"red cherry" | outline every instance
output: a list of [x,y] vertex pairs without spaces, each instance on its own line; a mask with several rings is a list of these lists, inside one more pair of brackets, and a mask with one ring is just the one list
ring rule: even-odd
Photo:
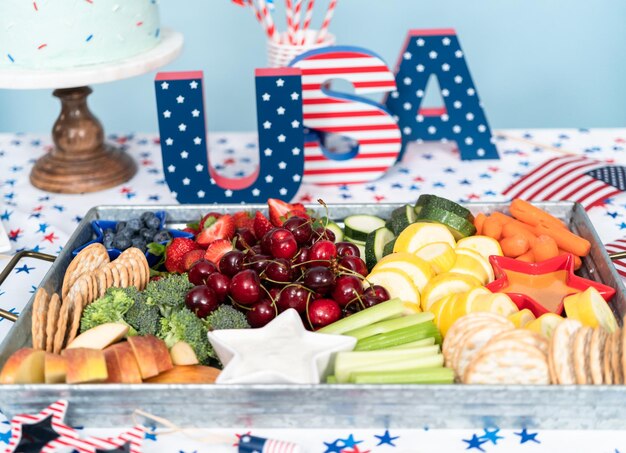
[[328,240],[320,240],[311,246],[309,254],[309,260],[313,262],[312,265],[320,265],[329,263],[332,259],[337,257],[337,249],[334,243]]
[[229,293],[236,303],[246,306],[250,306],[260,300],[261,294],[261,288],[259,276],[253,270],[243,270],[234,275],[231,280],[229,289]]
[[253,233],[251,229],[247,228],[238,228],[236,231],[236,235],[235,237],[236,241],[235,245],[237,249],[241,250],[245,250],[257,244],[257,240]]
[[290,261],[282,258],[277,258],[277,259],[270,261],[265,270],[265,277],[270,280],[274,282],[283,283],[290,283],[293,278],[292,266]]
[[241,251],[237,250],[233,250],[223,255],[219,263],[219,271],[229,277],[233,276],[244,268],[244,260],[245,254]]
[[295,256],[298,251],[298,245],[294,236],[291,232],[284,228],[276,228],[270,231],[262,238],[262,248],[265,252],[269,252],[274,258],[284,258],[289,260]]
[[339,260],[339,266],[362,275],[364,277],[368,275],[367,266],[361,258],[354,256],[345,256]]
[[264,299],[252,305],[252,309],[246,312],[246,316],[247,320],[251,327],[255,328],[259,328],[264,326],[274,319],[276,316],[276,309],[268,299]]
[[328,267],[322,266],[316,266],[308,269],[305,273],[303,282],[306,287],[315,291],[321,294],[325,294],[332,289],[335,283],[335,277],[332,271]]
[[388,292],[383,286],[377,285],[373,285],[373,286],[366,289],[364,293],[365,294],[373,294],[381,303],[390,299],[390,296]]
[[351,275],[341,275],[336,280],[335,286],[331,294],[332,298],[342,307],[344,307],[363,293],[363,288],[361,280],[355,276]]
[[382,302],[379,298],[372,293],[366,293],[368,294],[363,294],[361,297],[361,302],[364,308],[369,308],[374,306]]
[[295,217],[291,217],[284,222],[283,227],[291,232],[299,245],[307,244],[310,242],[313,232],[310,220],[297,216],[293,216]]
[[217,271],[217,266],[213,263],[205,259],[196,262],[188,272],[188,278],[191,283],[195,285],[201,285],[206,283],[208,276]]
[[311,296],[310,292],[304,287],[298,284],[293,284],[285,287],[281,292],[276,302],[279,311],[281,312],[291,308],[296,309],[301,314],[305,313],[308,302]]
[[360,257],[360,251],[358,247],[354,244],[349,242],[336,242],[337,255],[340,257],[349,256],[353,256]]
[[222,274],[215,272],[208,276],[206,280],[206,285],[213,290],[220,304],[224,302],[228,294],[230,283],[230,278]]
[[219,306],[217,297],[212,289],[205,285],[199,285],[191,289],[187,294],[185,298],[185,305],[200,318],[204,319]]
[[309,305],[308,314],[311,323],[315,329],[324,327],[340,319],[342,315],[341,309],[338,303],[331,299],[319,299],[314,301]]

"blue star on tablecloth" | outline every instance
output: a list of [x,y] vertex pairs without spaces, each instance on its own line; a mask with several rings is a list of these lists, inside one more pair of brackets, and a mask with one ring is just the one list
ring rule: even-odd
[[152,432],[147,432],[146,430],[144,437],[146,440],[157,441],[157,434],[154,432],[156,428],[152,427],[150,428]]
[[353,434],[350,434],[347,439],[342,439],[345,445],[344,444],[344,448],[352,448],[364,441],[360,440],[359,441],[355,440]]
[[525,427],[521,432],[513,434],[520,436],[520,444],[523,444],[531,441],[537,443],[541,443],[540,441],[535,438],[539,434],[537,433],[528,433],[527,429]]
[[399,438],[401,436],[394,436],[392,437],[389,432],[389,430],[385,430],[384,434],[382,435],[374,435],[374,437],[378,438],[379,442],[376,446],[387,445],[393,446],[393,447],[397,446],[392,442],[395,440]]
[[345,447],[344,443],[342,439],[336,439],[331,443],[323,442],[326,447],[326,449],[324,453],[342,453],[342,452]]
[[487,442],[487,440],[483,440],[475,434],[473,434],[471,439],[467,440],[465,439],[461,439],[468,444],[466,450],[475,449],[479,450],[480,451],[485,452],[481,445]]
[[494,445],[497,444],[497,441],[505,438],[497,435],[500,431],[501,430],[497,428],[490,430],[484,429],[485,434],[484,434],[479,438],[483,440],[491,441]]
[[8,444],[10,439],[11,439],[11,430],[8,430],[8,431],[4,433],[0,433],[0,442],[2,442],[6,444]]
[[23,273],[29,274],[31,270],[33,270],[36,268],[34,267],[30,267],[25,264],[24,265],[20,267],[16,267],[16,273],[20,273],[25,272]]

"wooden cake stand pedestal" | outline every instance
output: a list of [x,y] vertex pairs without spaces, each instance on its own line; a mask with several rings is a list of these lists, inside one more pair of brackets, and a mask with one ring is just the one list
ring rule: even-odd
[[165,28],[161,41],[154,49],[132,58],[111,63],[52,71],[13,69],[0,70],[0,88],[21,89],[33,89],[52,88],[61,102],[61,112],[54,125],[52,133],[55,148],[37,161],[31,171],[30,180],[34,186],[46,191],[60,193],[80,193],[100,191],[124,183],[133,177],[137,170],[135,161],[122,150],[106,144],[103,126],[87,107],[87,98],[93,91],[87,85],[109,82],[137,76],[154,70],[171,62],[181,53],[183,45],[183,35]]

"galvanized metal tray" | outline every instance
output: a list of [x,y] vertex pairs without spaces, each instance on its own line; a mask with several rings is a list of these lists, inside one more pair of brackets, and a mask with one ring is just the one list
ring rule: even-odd
[[[182,427],[317,428],[363,428],[383,426],[397,428],[472,428],[494,426],[516,428],[522,426],[549,429],[623,429],[626,422],[626,388],[622,386],[540,386],[396,385],[157,385],[16,385],[0,386],[0,409],[8,416],[24,412],[36,412],[60,397],[71,401],[68,417],[69,423],[96,426],[130,425],[135,408],[168,418]],[[617,292],[610,305],[619,320],[626,312],[626,291],[585,212],[579,204],[565,202],[539,204],[568,223],[573,231],[592,242],[591,254],[583,260],[582,276],[602,282],[615,288]],[[71,251],[91,239],[90,221],[96,219],[126,220],[141,211],[154,210],[156,206],[99,206],[89,211],[42,282],[42,286],[50,292],[59,290],[65,270],[71,259]],[[18,348],[30,345],[31,300],[9,335],[0,346],[0,365]],[[241,205],[206,205],[202,206],[161,206],[168,214],[168,226],[181,226],[209,211],[234,212],[241,209]],[[364,205],[329,205],[331,217],[339,220],[353,213],[365,213],[387,216],[399,204]],[[473,213],[505,211],[506,204],[468,204]],[[250,209],[265,209],[265,205],[248,205]],[[323,207],[311,205],[313,209],[323,212]]]

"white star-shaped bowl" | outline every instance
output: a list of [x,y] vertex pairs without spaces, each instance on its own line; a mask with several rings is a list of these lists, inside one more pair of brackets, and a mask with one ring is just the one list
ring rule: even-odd
[[354,350],[356,339],[348,336],[314,333],[306,330],[297,311],[289,308],[263,328],[222,330],[208,332],[209,339],[224,367],[216,381],[217,384],[318,384],[328,373],[332,358],[337,352]]

